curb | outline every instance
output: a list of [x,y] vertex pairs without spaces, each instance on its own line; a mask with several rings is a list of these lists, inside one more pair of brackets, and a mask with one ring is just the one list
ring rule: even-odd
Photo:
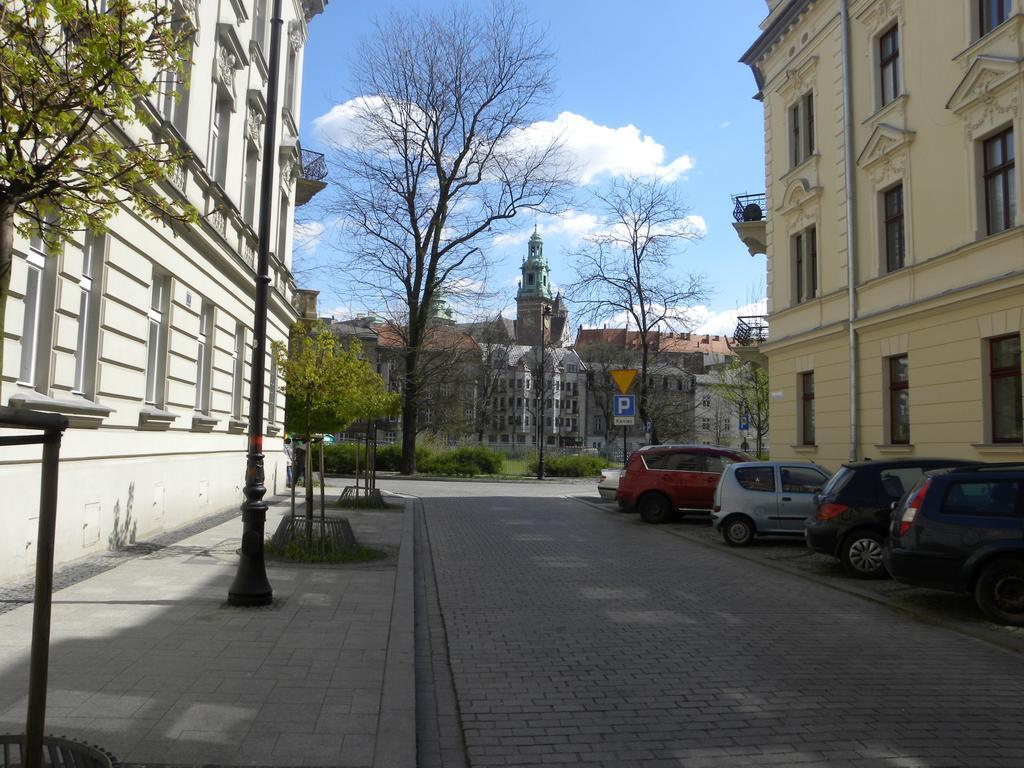
[[377,734],[373,764],[374,768],[407,768],[416,764],[415,618],[414,563],[415,499],[407,499],[405,507],[402,534],[396,574]]
[[[946,618],[941,615],[918,610],[867,590],[854,587],[843,583],[821,578],[780,562],[764,560],[735,548],[721,548],[683,530],[653,526],[664,533],[721,553],[795,576],[807,581],[853,596],[857,597],[906,615],[924,623],[950,630],[1016,654],[1024,654],[1024,640],[1004,635],[999,630],[982,626],[974,626]],[[565,497],[602,511],[616,511],[597,503],[571,496]]]

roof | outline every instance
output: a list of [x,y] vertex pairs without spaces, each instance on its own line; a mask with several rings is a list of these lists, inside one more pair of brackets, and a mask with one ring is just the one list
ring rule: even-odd
[[[430,351],[472,351],[479,352],[480,347],[470,335],[450,325],[440,324],[427,326],[422,349]],[[378,336],[378,346],[387,349],[403,349],[406,345],[404,338],[397,328],[389,324],[373,327]]]
[[[652,332],[648,334],[652,352],[675,353],[705,353],[714,352],[725,355],[733,355],[730,338],[722,335],[665,332]],[[625,329],[588,329],[580,328],[577,334],[575,346],[580,347],[595,345],[607,345],[638,352],[641,348],[641,340],[639,332]]]

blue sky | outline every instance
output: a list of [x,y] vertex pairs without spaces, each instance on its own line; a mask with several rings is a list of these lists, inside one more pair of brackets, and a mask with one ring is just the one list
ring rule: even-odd
[[[751,257],[733,230],[731,194],[764,190],[762,112],[751,71],[736,60],[756,38],[768,8],[763,0],[639,0],[628,4],[619,0],[525,0],[521,3],[532,19],[545,28],[556,59],[556,95],[545,117],[565,129],[569,145],[577,147],[588,179],[580,193],[619,172],[656,173],[674,181],[683,199],[707,229],[704,238],[688,245],[675,262],[680,273],[703,274],[714,293],[694,314],[696,331],[731,334],[738,309],[764,296],[765,256]],[[377,0],[371,4],[334,0],[311,23],[304,64],[301,136],[304,148],[325,151],[330,109],[356,96],[349,75],[350,57],[360,37],[372,33],[374,16],[396,7],[429,9],[445,4],[438,0]],[[567,251],[597,222],[583,204],[561,219],[538,219],[554,286],[567,283],[572,277]],[[490,245],[498,261],[489,289],[513,295],[534,217],[526,214],[515,221],[513,233]],[[313,208],[298,213],[307,220],[300,228],[298,264],[325,263],[340,258],[331,246],[332,231]],[[320,312],[340,317],[369,310],[337,287],[326,271],[301,276],[303,285],[321,290]]]

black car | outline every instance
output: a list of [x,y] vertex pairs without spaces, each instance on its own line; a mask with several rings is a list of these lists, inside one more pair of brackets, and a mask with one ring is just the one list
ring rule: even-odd
[[890,539],[884,550],[885,566],[896,580],[909,584],[972,594],[982,611],[995,622],[1024,627],[1024,464],[987,464],[928,473],[891,515]]
[[892,504],[899,501],[921,478],[925,471],[946,467],[977,464],[969,461],[950,459],[899,459],[895,460],[863,461],[845,464],[834,474],[815,500],[815,512],[805,522],[805,541],[812,550],[838,558],[852,575],[861,578],[879,578],[887,575],[882,560],[882,547],[888,533]]

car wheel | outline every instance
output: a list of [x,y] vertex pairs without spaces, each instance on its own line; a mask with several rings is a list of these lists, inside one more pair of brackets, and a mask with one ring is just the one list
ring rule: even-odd
[[840,554],[840,558],[847,571],[858,578],[869,579],[880,578],[887,575],[884,567],[882,555],[883,547],[882,537],[875,533],[868,531],[861,531],[851,535],[844,541]]
[[650,493],[640,498],[638,505],[638,510],[643,520],[648,523],[657,524],[666,522],[670,517],[672,513],[672,506],[670,500],[661,494],[654,493]]
[[748,546],[752,543],[755,533],[755,528],[753,522],[747,517],[740,515],[735,515],[726,519],[723,523],[720,530],[726,543],[734,547],[744,547]]
[[974,593],[976,602],[986,616],[996,622],[1007,625],[1024,626],[1024,561],[1009,559],[998,559],[986,566],[976,583]]

